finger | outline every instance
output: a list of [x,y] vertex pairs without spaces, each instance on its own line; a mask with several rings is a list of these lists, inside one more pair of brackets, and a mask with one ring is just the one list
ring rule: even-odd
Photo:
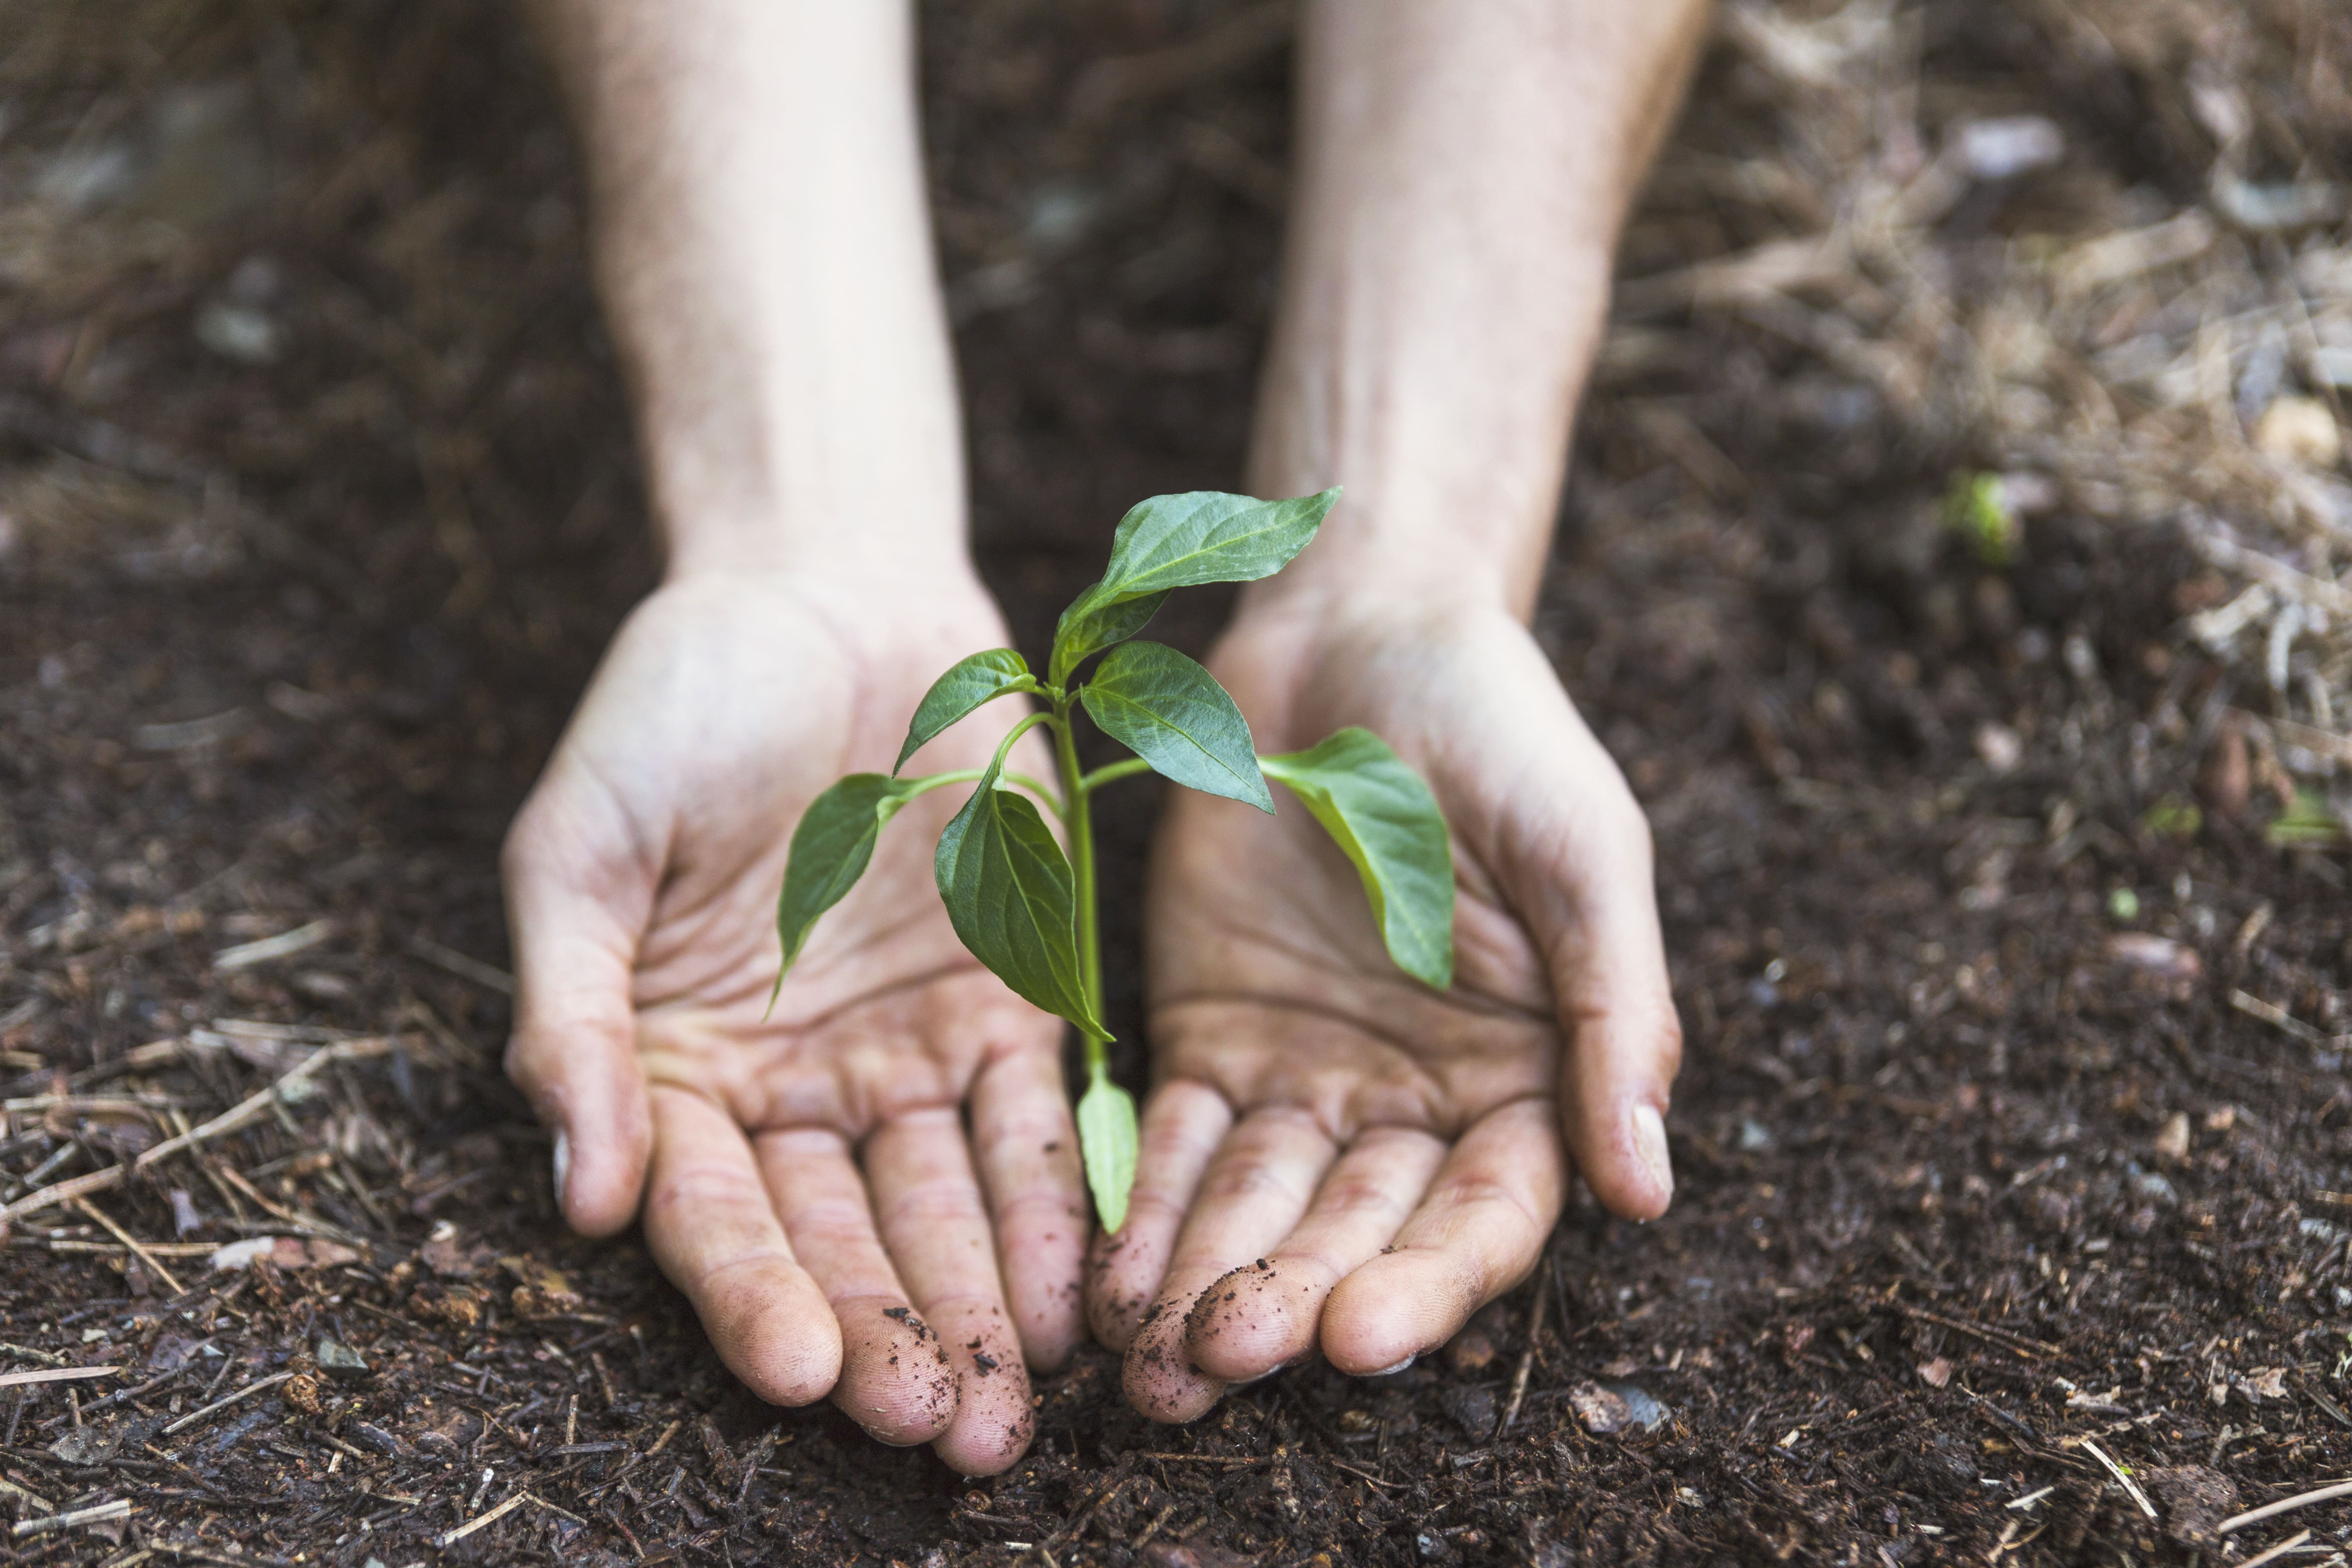
[[1129,1349],[1145,1310],[1160,1289],[1175,1241],[1202,1176],[1233,1122],[1233,1112],[1222,1096],[1201,1083],[1179,1079],[1163,1085],[1150,1096],[1139,1121],[1138,1167],[1125,1222],[1118,1233],[1097,1237],[1087,1268],[1087,1309],[1091,1330],[1099,1342],[1117,1353]]
[[651,874],[606,847],[632,842],[625,826],[616,840],[595,801],[551,773],[516,819],[500,858],[517,981],[515,1022],[506,1057],[506,1068],[553,1134],[554,1191],[568,1223],[583,1234],[604,1237],[623,1228],[635,1215],[654,1138],[646,1085],[635,1050],[631,981],[636,941],[650,909]]
[[1081,1279],[1090,1228],[1079,1149],[1056,1050],[1025,1050],[1008,1053],[982,1068],[971,1100],[974,1147],[993,1220],[1003,1285],[1024,1362],[1035,1371],[1055,1371],[1067,1361],[1082,1331]]
[[762,1133],[757,1141],[761,1169],[790,1243],[827,1301],[843,1343],[843,1365],[833,1402],[879,1440],[900,1447],[930,1441],[947,1430],[957,1411],[958,1393],[954,1372],[932,1329],[916,1312],[877,1235],[866,1187],[842,1137],[828,1130],[807,1129]]
[[1337,1151],[1331,1140],[1306,1111],[1286,1108],[1252,1113],[1227,1136],[1202,1178],[1198,1198],[1181,1233],[1165,1278],[1125,1354],[1122,1382],[1130,1403],[1150,1420],[1171,1423],[1193,1420],[1212,1407],[1223,1392],[1224,1381],[1205,1374],[1192,1361],[1187,1342],[1188,1316],[1205,1288],[1242,1264],[1255,1265],[1297,1226]]
[[1518,1282],[1531,1269],[1560,1207],[1566,1172],[1555,1118],[1549,1103],[1530,1099],[1505,1105],[1475,1122],[1454,1146],[1427,1194],[1387,1250],[1360,1265],[1333,1289],[1323,1309],[1320,1344],[1327,1358],[1340,1370],[1360,1375],[1393,1371],[1453,1336],[1479,1307]]
[[751,1150],[733,1119],[706,1100],[681,1089],[654,1090],[651,1105],[655,1148],[644,1219],[646,1245],[664,1273],[688,1296],[722,1360],[754,1393],[772,1403],[800,1406],[822,1397],[835,1386],[842,1363],[842,1342],[833,1309],[798,1262],[776,1217]]
[[1604,1206],[1625,1217],[1649,1220],[1665,1212],[1675,1185],[1663,1120],[1681,1057],[1681,1033],[1673,999],[1654,890],[1652,853],[1646,825],[1628,796],[1605,844],[1596,842],[1576,851],[1575,890],[1570,909],[1545,942],[1565,1040],[1561,1088],[1563,1130],[1580,1173]]
[[1262,1260],[1244,1264],[1211,1284],[1188,1315],[1187,1342],[1192,1362],[1210,1378],[1230,1383],[1251,1380],[1303,1358],[1315,1350],[1324,1301],[1339,1281],[1392,1241],[1425,1194],[1448,1149],[1439,1138],[1416,1129],[1383,1128],[1368,1131],[1350,1146],[1324,1178],[1303,1221]]
[[1488,781],[1495,798],[1514,802],[1486,856],[1542,952],[1565,1042],[1559,1086],[1563,1131],[1581,1175],[1605,1206],[1628,1218],[1654,1218],[1671,1201],[1673,1180],[1662,1121],[1680,1058],[1680,1044],[1656,906],[1648,824],[1612,760],[1575,712],[1538,647],[1517,638],[1496,659],[1496,689],[1517,689],[1526,705],[1525,742],[1510,774]]
[[1026,1451],[1034,1428],[1028,1377],[1003,1297],[990,1224],[956,1111],[943,1108],[912,1113],[882,1124],[866,1141],[864,1160],[882,1239],[920,1314],[935,1331],[959,1382],[960,1403],[952,1422],[933,1445],[949,1467],[966,1476],[993,1475],[1008,1468]]

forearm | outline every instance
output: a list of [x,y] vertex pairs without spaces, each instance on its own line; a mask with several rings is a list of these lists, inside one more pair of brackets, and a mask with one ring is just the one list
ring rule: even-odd
[[1433,591],[1500,596],[1523,616],[1531,613],[1553,526],[1575,404],[1604,324],[1612,254],[1626,209],[1678,101],[1706,16],[1706,0],[1483,0],[1476,5],[1430,5],[1423,0],[1310,0],[1302,23],[1300,103],[1288,255],[1253,445],[1249,484],[1255,494],[1297,494],[1344,483],[1344,510],[1293,569],[1250,590],[1251,608],[1307,607],[1391,594],[1424,599]]
[[579,124],[590,167],[599,285],[637,412],[651,502],[674,576],[819,566],[860,570],[964,563],[962,461],[950,356],[928,227],[911,56],[911,15],[900,0],[532,0]]

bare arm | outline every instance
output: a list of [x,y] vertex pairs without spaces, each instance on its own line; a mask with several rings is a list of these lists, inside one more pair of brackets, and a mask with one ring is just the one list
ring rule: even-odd
[[1251,591],[1258,602],[1394,590],[1425,596],[1434,571],[1529,615],[1554,525],[1574,408],[1602,331],[1613,253],[1625,211],[1677,105],[1708,11],[1706,0],[1483,0],[1476,5],[1431,5],[1408,0],[1321,0],[1305,12],[1297,184],[1277,328],[1263,383],[1250,468],[1255,493],[1291,495],[1345,481],[1348,518],[1293,569]]
[[909,7],[894,0],[533,0],[585,140],[593,190],[596,272],[638,412],[655,510],[677,573],[848,559],[870,565],[964,560],[961,433],[944,310],[932,256],[919,137]]
[[1158,1420],[1192,1419],[1223,1390],[1318,1349],[1343,1371],[1387,1371],[1435,1346],[1535,1264],[1574,1170],[1619,1214],[1655,1215],[1673,1191],[1663,1116],[1679,1053],[1641,812],[1527,632],[1555,519],[1573,411],[1602,328],[1612,254],[1626,205],[1678,97],[1706,13],[1701,0],[1313,0],[1305,12],[1291,246],[1250,462],[1256,494],[1298,494],[1344,483],[1346,499],[1297,564],[1248,590],[1213,662],[1267,752],[1308,744],[1346,723],[1376,731],[1427,776],[1453,830],[1458,884],[1455,986],[1440,994],[1401,977],[1386,961],[1346,865],[1289,803],[1275,820],[1177,792],[1155,849],[1148,926],[1154,1075],[1132,1220],[1090,1283],[1097,1334],[1126,1350],[1129,1394]]
[[[642,1215],[649,1251],[690,1299],[725,1362],[761,1396],[793,1405],[827,1396],[881,1438],[931,1443],[963,1474],[995,1473],[1021,1457],[1033,1425],[1024,1367],[1061,1362],[1081,1331],[1074,1298],[1087,1226],[1055,1020],[1017,999],[961,948],[932,887],[929,847],[956,803],[943,791],[908,807],[769,1006],[780,956],[772,910],[800,813],[840,774],[890,766],[907,718],[940,668],[1008,637],[969,563],[951,363],[926,226],[908,5],[896,0],[539,0],[536,8],[583,130],[594,195],[596,270],[634,398],[667,575],[621,630],[508,841],[504,869],[519,985],[509,1068],[555,1132],[558,1193],[572,1224],[604,1235]],[[968,725],[926,752],[941,770],[986,763],[994,737]]]

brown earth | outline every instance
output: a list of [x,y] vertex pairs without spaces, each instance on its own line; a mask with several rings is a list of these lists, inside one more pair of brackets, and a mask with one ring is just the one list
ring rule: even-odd
[[[1544,628],[1566,680],[1651,807],[1689,1055],[1673,1121],[1678,1202],[1649,1227],[1573,1207],[1537,1278],[1434,1360],[1372,1383],[1304,1366],[1239,1392],[1194,1428],[1155,1429],[1124,1408],[1105,1355],[1043,1381],[1032,1458],[981,1490],[824,1408],[778,1413],[737,1388],[638,1248],[567,1238],[548,1198],[545,1140],[493,1070],[506,1020],[495,847],[608,630],[651,575],[620,405],[583,276],[575,175],[541,72],[508,18],[467,5],[38,3],[0,49],[0,1085],[9,1098],[0,1197],[127,1160],[340,1044],[247,1122],[93,1198],[21,1217],[0,1259],[0,1367],[125,1366],[126,1377],[0,1386],[0,1486],[22,1562],[1014,1562],[1108,1563],[2227,1562],[2311,1529],[2305,1562],[2344,1561],[2346,1500],[2210,1537],[2223,1517],[2351,1475],[2352,923],[2340,835],[2276,827],[2313,763],[2280,749],[2256,675],[2184,624],[2240,588],[2179,516],[2109,516],[2070,477],[1992,562],[1940,521],[1952,473],[2011,462],[1996,416],[1895,395],[1854,343],[1658,276],[1765,243],[1809,128],[1743,12],[1717,49],[1628,251],[1628,300],[1588,411]],[[968,398],[982,563],[1034,649],[1130,500],[1234,481],[1278,234],[1286,70],[1279,5],[943,0],[925,7],[929,133]],[[2136,58],[2053,33],[2046,6],[1936,4],[1779,13],[1825,26],[1900,22],[1910,108],[1931,143],[1971,112],[2041,113],[2074,150],[2063,165],[1972,187],[1916,234],[1965,299],[1986,262],[2102,190],[2195,204],[2205,157]],[[2294,79],[2340,89],[2352,56],[2313,23]],[[1119,806],[1118,887],[1132,889],[1149,792]],[[275,1236],[268,1260],[215,1273],[216,1246]],[[1219,610],[1205,595],[1169,634],[1198,647]],[[2314,229],[2244,241],[2252,278],[2272,247],[2319,245]],[[1133,973],[1133,921],[1114,916],[1115,973]],[[120,1499],[129,1518],[41,1522]],[[2352,140],[2305,149],[2340,173]]]

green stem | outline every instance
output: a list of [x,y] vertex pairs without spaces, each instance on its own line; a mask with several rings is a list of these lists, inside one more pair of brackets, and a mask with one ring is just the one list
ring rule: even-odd
[[1135,774],[1150,771],[1151,764],[1139,757],[1130,757],[1104,766],[1086,774],[1080,782],[1080,788],[1088,795],[1103,785]]
[[[1097,921],[1096,871],[1087,779],[1080,773],[1071,714],[1074,703],[1069,694],[1055,691],[1052,723],[1055,731],[1058,770],[1065,808],[1064,814],[1075,878],[1077,937],[1081,979],[1090,1013],[1100,1018],[1104,1005]],[[1099,1079],[1107,1070],[1106,1043],[1087,1036],[1085,1041],[1089,1076]]]
[[[1063,814],[1062,802],[1055,788],[1030,775],[1007,770],[1000,773],[1001,777],[1034,795],[1058,817]],[[907,796],[910,799],[936,788],[960,784],[975,783],[985,774],[986,769],[971,768],[928,775],[913,782]]]

